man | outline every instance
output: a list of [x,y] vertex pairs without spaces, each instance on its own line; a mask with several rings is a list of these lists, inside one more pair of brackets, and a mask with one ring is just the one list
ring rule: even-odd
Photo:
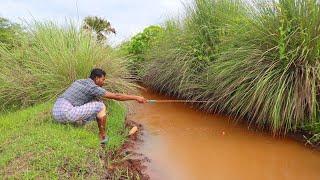
[[119,101],[135,100],[140,103],[145,103],[148,101],[143,97],[123,94],[113,93],[109,92],[102,88],[104,84],[106,73],[101,69],[96,68],[92,70],[89,78],[87,79],[76,80],[62,95],[60,95],[55,103],[52,111],[53,117],[56,121],[63,123],[69,123],[84,124],[96,118],[97,122],[99,131],[99,137],[101,141],[101,144],[106,144],[108,140],[106,136],[105,130],[106,118],[106,105],[98,99],[102,97]]

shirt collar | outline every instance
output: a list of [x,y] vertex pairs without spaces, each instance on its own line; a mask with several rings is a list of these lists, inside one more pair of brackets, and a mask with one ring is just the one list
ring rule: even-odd
[[95,83],[91,78],[87,78],[87,80],[91,83],[95,84]]

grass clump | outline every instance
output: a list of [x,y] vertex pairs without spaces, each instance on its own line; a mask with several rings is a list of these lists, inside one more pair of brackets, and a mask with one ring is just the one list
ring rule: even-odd
[[14,42],[19,39],[20,34],[23,34],[23,31],[21,26],[15,23],[9,21],[9,20],[2,17],[0,17],[0,43],[3,47],[4,46],[9,49],[13,48],[14,44],[15,44]]
[[103,69],[107,72],[107,79],[106,88],[111,91],[120,92],[125,92],[129,90],[133,90],[133,85],[124,80],[128,73],[123,60],[114,54],[113,50],[103,46],[99,43],[89,34],[76,28],[72,23],[64,27],[60,27],[53,23],[40,23],[36,22],[28,27],[28,32],[21,39],[18,45],[14,49],[9,50],[4,46],[0,46],[0,55],[1,59],[0,64],[0,98],[1,109],[20,107],[25,107],[40,102],[44,102],[53,98],[62,93],[74,80],[88,77],[88,75],[93,67],[99,67]]
[[230,33],[225,22],[233,22],[237,20],[225,15],[232,14],[241,17],[243,9],[239,8],[240,4],[235,1],[211,1],[197,0],[192,5],[186,6],[186,14],[184,18],[175,20],[171,19],[164,24],[165,32],[163,36],[159,41],[155,42],[153,47],[145,57],[151,61],[147,65],[146,72],[144,76],[144,82],[148,85],[163,92],[183,98],[192,98],[199,93],[202,79],[199,79],[199,75],[205,73],[208,66],[217,59],[217,57],[224,47],[224,42]]
[[205,95],[207,96],[213,93],[213,99],[218,102],[220,109],[225,110],[241,117],[248,117],[250,122],[254,122],[258,125],[263,127],[268,125],[275,132],[293,130],[306,123],[318,120],[318,115],[319,110],[317,96],[319,77],[319,47],[320,43],[319,34],[320,23],[316,19],[320,19],[320,8],[315,0],[301,1],[283,0],[278,2],[273,2],[257,3],[248,8],[248,17],[241,27],[237,26],[235,37],[229,42],[232,44],[219,58],[216,63],[212,64],[209,69],[207,76],[209,80],[206,82],[216,82],[215,86],[211,85],[206,87]]
[[316,0],[305,0],[255,1],[251,2],[236,0],[232,1],[220,0],[195,0],[193,4],[186,7],[186,15],[181,19],[169,20],[164,26],[165,31],[163,36],[160,40],[156,41],[147,56],[146,70],[143,76],[145,84],[165,93],[183,98],[207,100],[211,101],[200,106],[208,111],[228,113],[240,118],[244,118],[260,127],[266,127],[276,133],[291,131],[310,123],[319,122],[319,98],[318,94],[319,90],[320,24],[320,6]]

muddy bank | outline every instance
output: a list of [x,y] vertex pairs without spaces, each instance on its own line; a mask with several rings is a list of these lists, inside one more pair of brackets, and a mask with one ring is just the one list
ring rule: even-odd
[[116,151],[105,154],[105,147],[102,147],[102,151],[99,155],[103,165],[105,167],[106,171],[102,178],[105,179],[137,179],[146,180],[151,178],[145,173],[146,167],[145,163],[150,161],[147,157],[140,153],[136,152],[137,145],[136,147],[137,142],[142,142],[141,138],[143,129],[142,125],[135,122],[127,119],[126,122],[126,128],[130,129],[135,126],[139,129],[136,133],[128,137],[125,143]]
[[303,130],[298,130],[295,132],[290,132],[286,135],[287,137],[292,139],[302,144],[306,147],[315,150],[320,151],[320,141],[316,142],[310,142],[310,139],[315,135],[311,133]]

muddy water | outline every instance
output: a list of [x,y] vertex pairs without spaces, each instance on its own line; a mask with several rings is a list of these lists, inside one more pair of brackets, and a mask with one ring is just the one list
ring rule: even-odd
[[[139,151],[143,153],[151,159],[147,171],[152,179],[163,179],[167,180],[172,179],[178,180],[201,179],[205,180],[210,179],[227,180],[231,179],[248,180],[291,180],[300,179],[312,180],[320,179],[320,153],[309,149],[298,143],[289,139],[276,139],[267,134],[256,132],[249,130],[243,125],[236,125],[229,119],[222,116],[206,114],[192,109],[185,104],[169,103],[162,104],[135,105],[134,109],[134,113],[130,118],[143,124],[145,128],[143,138],[144,142],[139,145]],[[150,92],[144,92],[141,94],[150,99],[169,99]]]

